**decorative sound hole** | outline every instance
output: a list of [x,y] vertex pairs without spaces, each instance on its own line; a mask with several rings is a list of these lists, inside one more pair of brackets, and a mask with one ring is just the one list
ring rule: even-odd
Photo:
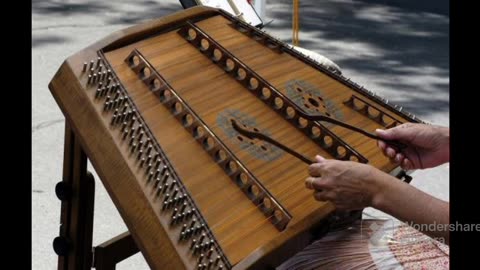
[[232,71],[235,67],[235,62],[231,59],[230,58],[226,60],[225,66],[225,70],[228,71]]
[[213,59],[215,62],[219,61],[222,57],[223,56],[222,52],[218,49],[214,49],[213,54]]
[[349,158],[349,160],[355,162],[359,162],[359,160],[355,155],[351,155]]
[[193,29],[191,28],[188,30],[188,34],[187,39],[191,41],[192,40],[196,39],[197,35],[196,31]]
[[202,39],[200,43],[200,49],[203,51],[209,50],[208,49],[210,46],[209,42],[207,41],[209,40],[203,39]]
[[187,114],[183,116],[182,121],[183,125],[186,127],[188,127],[193,124],[193,117],[189,114]]
[[[286,83],[286,93],[287,97],[291,99],[296,105],[303,109],[306,113],[315,115],[322,114],[339,120],[343,120],[343,116],[341,110],[331,101],[325,98],[325,92],[317,86],[306,81],[300,80],[291,80]],[[333,124],[327,123],[322,123],[323,125],[328,126]]]
[[319,107],[320,105],[316,100],[310,97],[309,99],[308,97],[308,102],[315,107]]
[[308,109],[313,110],[316,112],[322,112],[326,114],[327,116],[331,116],[327,109],[326,105],[324,103],[322,98],[320,97],[315,96],[315,98],[310,92],[309,94],[305,93],[306,94],[302,96],[303,105]]

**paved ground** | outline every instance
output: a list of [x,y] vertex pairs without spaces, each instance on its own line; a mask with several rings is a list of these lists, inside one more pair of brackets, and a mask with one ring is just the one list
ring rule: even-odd
[[[346,76],[369,89],[387,97],[428,122],[449,127],[449,14],[447,1],[438,1],[429,6],[421,1],[389,1],[367,1],[329,0],[323,1],[301,0],[301,46],[327,56],[339,65]],[[183,9],[177,0],[136,1],[114,0],[107,1],[53,0],[34,0],[32,11],[32,96],[33,100],[32,131],[33,142],[32,225],[32,269],[56,269],[56,257],[51,246],[52,239],[58,234],[60,204],[54,193],[54,186],[61,178],[64,118],[47,89],[48,83],[64,59],[101,38],[117,30]],[[94,243],[98,244],[126,230],[124,224],[101,184],[97,182],[95,205]],[[274,20],[265,29],[287,42],[291,39],[291,0],[269,0],[267,4],[267,21]],[[449,173],[448,164],[435,169],[415,172],[413,185],[440,198],[448,200],[449,188]],[[141,255],[137,255],[119,265],[118,269],[148,269]],[[368,212],[375,215],[382,215],[374,211]]]

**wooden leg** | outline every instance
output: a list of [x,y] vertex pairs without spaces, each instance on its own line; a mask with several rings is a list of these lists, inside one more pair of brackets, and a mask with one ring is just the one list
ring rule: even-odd
[[139,251],[133,239],[128,231],[103,243],[99,245],[94,248],[94,267],[98,270],[114,270],[117,263],[133,255]]
[[70,128],[68,123],[66,123],[65,132],[65,143],[63,173],[63,180],[57,184],[56,189],[57,197],[62,201],[60,227],[60,236],[54,239],[54,250],[59,255],[58,266],[58,270],[81,270],[90,269],[92,265],[92,242],[94,199],[94,178],[87,170],[87,157],[82,148],[78,140]]

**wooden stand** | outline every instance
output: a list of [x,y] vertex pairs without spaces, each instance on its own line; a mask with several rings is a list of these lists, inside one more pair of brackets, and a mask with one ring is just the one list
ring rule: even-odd
[[131,256],[139,251],[128,231],[93,248],[92,247],[92,241],[94,210],[94,179],[92,174],[87,171],[87,156],[74,133],[66,122],[65,133],[64,164],[63,165],[63,180],[57,184],[55,189],[57,197],[62,201],[61,209],[60,228],[60,236],[56,237],[53,242],[54,251],[59,255],[58,264],[58,270],[81,270],[95,268],[101,270],[114,270],[117,263]]

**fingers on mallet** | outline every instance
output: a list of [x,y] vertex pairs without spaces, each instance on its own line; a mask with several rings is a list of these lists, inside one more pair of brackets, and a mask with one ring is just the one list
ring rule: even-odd
[[318,192],[314,192],[314,195],[313,193],[315,200],[320,201],[326,201],[326,199],[324,199],[325,192],[323,191],[316,191]]
[[325,158],[319,155],[316,155],[315,158],[317,162],[321,162],[325,161]]
[[402,163],[401,166],[404,170],[409,170],[413,167],[411,161],[407,158],[405,158]]
[[309,177],[307,179],[306,177],[305,183],[305,187],[308,189],[314,190],[312,189],[314,189],[313,184],[314,179],[313,177]]
[[379,148],[383,151],[387,150],[386,149],[386,143],[383,141],[379,140],[378,142],[377,140],[377,144]]
[[308,169],[309,175],[315,177],[320,177],[321,175],[321,171],[320,164],[316,163],[312,164],[308,167]]
[[314,193],[314,198],[318,201],[332,201],[334,198],[333,193],[328,191],[318,191]]
[[390,158],[394,158],[396,154],[396,152],[393,148],[389,147],[387,147],[386,152],[387,156]]
[[403,154],[401,153],[397,153],[395,157],[395,163],[401,164],[404,158],[405,158]]

